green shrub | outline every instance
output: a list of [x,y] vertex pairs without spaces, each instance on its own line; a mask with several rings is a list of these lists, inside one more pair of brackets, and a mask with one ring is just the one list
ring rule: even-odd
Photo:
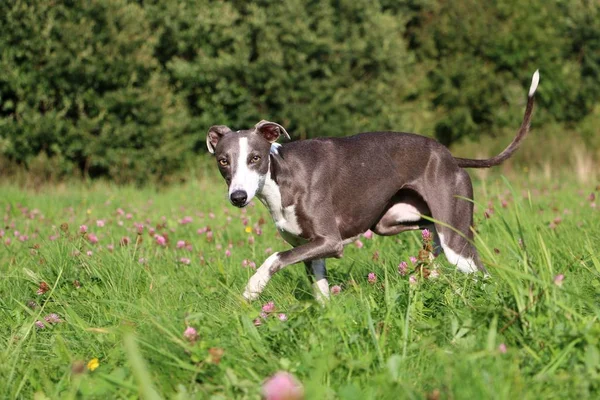
[[518,128],[532,72],[540,67],[542,77],[533,125],[553,127],[548,131],[578,130],[588,143],[594,143],[600,93],[600,3],[587,0],[546,0],[481,2],[474,0],[446,1],[421,0],[241,1],[182,0],[137,2],[122,0],[81,1],[0,2],[0,157],[4,166],[9,164],[52,179],[68,176],[105,177],[120,182],[168,181],[199,154],[204,154],[204,135],[210,125],[225,124],[237,129],[250,127],[263,118],[283,123],[295,138],[347,135],[366,130],[399,130],[434,135],[446,145]]

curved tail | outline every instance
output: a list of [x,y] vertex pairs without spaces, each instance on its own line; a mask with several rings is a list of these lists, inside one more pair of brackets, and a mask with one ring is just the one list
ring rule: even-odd
[[477,159],[455,158],[459,166],[465,168],[487,168],[498,165],[508,159],[518,148],[528,133],[534,104],[534,95],[539,82],[539,70],[536,70],[533,75],[528,97],[525,113],[521,126],[516,136],[506,149],[499,154],[489,159]]

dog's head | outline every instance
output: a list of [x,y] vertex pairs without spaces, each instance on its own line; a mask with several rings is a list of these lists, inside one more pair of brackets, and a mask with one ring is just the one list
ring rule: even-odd
[[280,124],[262,120],[253,129],[247,130],[233,131],[228,127],[221,125],[213,126],[209,129],[206,140],[208,151],[216,157],[219,169],[228,186],[229,198],[232,204],[238,207],[245,207],[263,187],[269,168],[271,146],[282,134],[289,139],[289,134]]

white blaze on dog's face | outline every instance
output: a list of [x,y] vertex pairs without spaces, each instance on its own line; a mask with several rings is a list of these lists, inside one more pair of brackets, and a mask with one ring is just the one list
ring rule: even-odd
[[215,154],[218,163],[219,169],[229,188],[228,196],[232,204],[238,207],[244,207],[262,190],[266,177],[269,172],[269,157],[272,143],[280,136],[280,131],[287,133],[282,127],[277,124],[265,121],[261,121],[254,129],[234,132],[223,126],[215,126],[210,129],[207,136],[207,145],[209,152]]

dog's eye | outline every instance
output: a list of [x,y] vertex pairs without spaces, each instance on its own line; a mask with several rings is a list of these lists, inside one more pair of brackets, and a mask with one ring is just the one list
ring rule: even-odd
[[229,164],[227,160],[228,159],[219,159],[218,161],[221,166],[228,166]]
[[253,164],[258,162],[259,160],[260,162],[260,156],[256,155],[251,158],[250,162],[253,163]]

